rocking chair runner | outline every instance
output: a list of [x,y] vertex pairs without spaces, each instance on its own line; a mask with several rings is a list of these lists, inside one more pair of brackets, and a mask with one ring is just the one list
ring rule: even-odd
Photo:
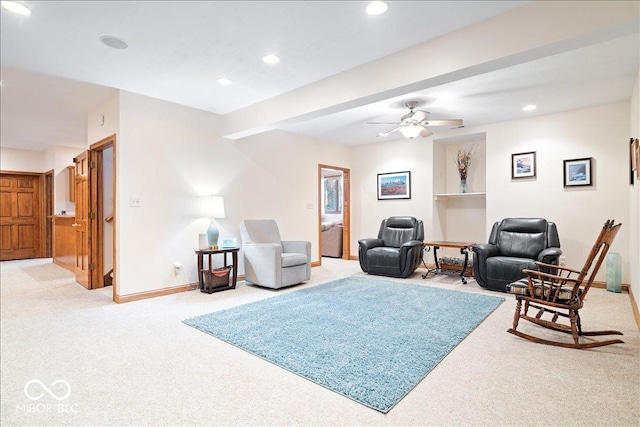
[[[538,343],[571,348],[591,348],[624,342],[617,339],[584,343],[580,343],[579,336],[618,335],[624,335],[620,332],[612,330],[587,332],[582,331],[579,312],[583,305],[584,300],[609,249],[622,224],[614,225],[614,220],[607,220],[604,225],[582,269],[576,270],[570,268],[537,262],[538,267],[547,267],[557,274],[551,274],[533,270],[522,270],[528,277],[507,286],[507,291],[516,295],[516,308],[512,327],[507,332]],[[524,319],[544,327],[558,331],[572,334],[574,343],[553,341],[533,336],[516,330],[520,319]],[[534,308],[539,310],[535,317],[528,316],[528,308]],[[569,318],[570,325],[557,322],[559,317]],[[544,313],[549,313],[553,316],[551,320],[545,320],[541,318]],[[574,278],[570,278],[572,274],[578,275]]]

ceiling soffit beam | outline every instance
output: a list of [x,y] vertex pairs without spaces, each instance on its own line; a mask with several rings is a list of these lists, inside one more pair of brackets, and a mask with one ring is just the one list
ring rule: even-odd
[[444,84],[611,40],[638,32],[640,25],[640,3],[636,2],[533,2],[504,14],[322,80],[227,114],[222,117],[222,135],[230,139],[238,139],[275,129],[280,126],[293,124]]

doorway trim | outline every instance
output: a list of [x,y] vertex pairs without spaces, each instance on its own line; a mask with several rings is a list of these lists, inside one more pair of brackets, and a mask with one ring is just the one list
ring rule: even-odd
[[52,169],[42,174],[41,182],[43,190],[43,205],[44,231],[44,244],[42,256],[44,258],[52,258],[53,254],[53,226],[54,204],[55,185],[54,178],[54,170]]
[[92,158],[95,160],[95,168],[91,168],[94,175],[90,192],[90,202],[91,210],[96,215],[91,228],[92,246],[93,259],[97,266],[95,276],[99,285],[92,288],[104,287],[104,223],[103,188],[104,184],[103,179],[103,151],[112,147],[112,152],[113,160],[112,164],[113,214],[111,220],[113,227],[113,269],[112,292],[112,300],[115,301],[118,294],[117,284],[116,263],[117,246],[116,242],[117,236],[116,205],[116,173],[117,169],[116,164],[116,135],[113,134],[90,145],[90,150],[93,154]]
[[322,164],[318,164],[318,219],[318,247],[319,265],[322,265],[322,183],[323,179],[322,170],[327,169],[341,171],[343,175],[343,244],[342,259],[349,260],[350,258],[350,208],[351,204],[350,195],[350,169],[341,167]]

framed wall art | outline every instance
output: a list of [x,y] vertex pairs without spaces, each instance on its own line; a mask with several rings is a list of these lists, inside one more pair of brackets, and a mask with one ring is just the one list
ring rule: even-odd
[[511,167],[512,171],[512,179],[525,178],[532,177],[536,177],[536,152],[528,152],[526,153],[522,153],[512,154],[512,163]]
[[383,173],[377,175],[377,196],[378,200],[399,199],[411,199],[411,174],[408,170],[403,172]]
[[582,158],[580,159],[576,159],[564,160],[564,187],[583,186],[592,186],[592,158]]
[[640,179],[640,143],[638,139],[636,138],[633,143],[634,151],[634,156],[636,168],[635,167],[636,173],[636,179]]
[[640,180],[640,144],[638,139],[631,138],[630,143],[630,163],[631,169],[630,182],[633,186],[634,182],[634,170],[636,173],[635,178]]

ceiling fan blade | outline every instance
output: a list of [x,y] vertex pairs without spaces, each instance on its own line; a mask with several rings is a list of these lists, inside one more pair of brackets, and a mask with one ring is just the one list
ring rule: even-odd
[[462,125],[463,121],[462,119],[452,119],[448,120],[427,120],[424,122],[426,126],[458,126]]
[[425,138],[433,134],[429,129],[425,128],[420,134],[421,137]]
[[398,125],[396,124],[401,124],[401,122],[366,122],[366,124],[394,124]]
[[391,133],[396,131],[403,127],[404,126],[399,126],[389,131],[384,132],[377,135],[375,136],[379,137],[383,137],[386,136]]

